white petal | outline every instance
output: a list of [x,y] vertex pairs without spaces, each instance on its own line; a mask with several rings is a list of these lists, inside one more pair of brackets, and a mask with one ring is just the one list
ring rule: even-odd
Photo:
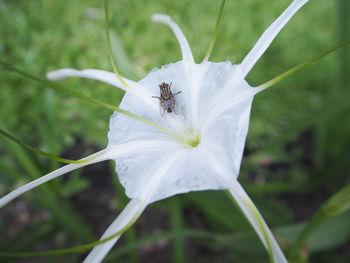
[[154,14],[152,17],[152,21],[155,22],[162,23],[169,26],[173,31],[180,45],[184,62],[193,64],[194,62],[193,56],[188,42],[186,38],[181,30],[177,24],[171,20],[171,19],[168,15],[160,14]]
[[[150,203],[165,198],[159,194],[164,190],[168,192],[161,184],[163,178],[173,177],[173,171],[176,167],[183,150],[177,147],[167,148],[169,144],[163,144],[163,146],[151,148],[146,151],[140,151],[122,159],[116,159],[116,169],[119,179],[126,191],[127,196],[131,198],[136,198],[141,200],[146,203]],[[176,160],[176,166],[174,164]]]
[[244,59],[241,64],[244,77],[246,76],[268,47],[277,35],[281,30],[293,16],[302,6],[308,2],[308,0],[294,0],[290,6],[272,23],[259,39],[255,45]]
[[148,106],[154,110],[159,110],[156,101],[152,99],[152,95],[139,84],[131,80],[124,78],[123,79],[129,86],[130,88],[124,86],[119,80],[114,73],[106,71],[94,69],[77,70],[68,68],[64,68],[59,70],[47,73],[47,78],[54,81],[63,79],[71,77],[78,77],[97,80],[104,82],[119,88],[125,91],[129,91],[139,97],[146,102]]
[[267,250],[270,246],[273,254],[274,262],[279,263],[288,263],[283,253],[275,239],[272,233],[259,212],[253,203],[240,184],[236,181],[234,181],[233,186],[229,191],[236,202],[258,235]]
[[169,140],[136,140],[125,143],[124,144],[116,145],[111,141],[113,141],[112,136],[111,134],[109,146],[107,148],[106,156],[110,159],[114,159],[131,157],[138,152],[143,151],[141,152],[149,151],[153,149],[157,149],[166,145],[170,143]]
[[[230,111],[233,112],[234,110],[238,116],[239,111],[240,113],[248,107],[250,112],[250,107],[251,107],[253,96],[258,92],[256,91],[249,90],[245,89],[246,90],[242,89],[239,94],[238,94],[230,100],[224,100],[221,104],[219,103],[210,110],[204,119],[201,125],[201,128],[204,132],[209,126],[213,126],[213,122],[217,121],[220,117],[228,116]],[[247,122],[249,122],[249,116],[246,117],[248,117]],[[236,117],[240,117],[240,114],[239,116]]]
[[[190,96],[189,96],[187,104],[191,106],[188,108],[189,114],[191,119],[190,120],[194,129],[198,129],[199,118],[200,110],[200,105],[199,105],[201,101],[200,97],[204,95],[208,95],[208,92],[202,92],[207,91],[203,86],[208,84],[210,81],[213,70],[211,69],[216,66],[212,67],[213,63],[206,62],[198,65],[193,65],[188,72],[189,77],[190,75],[188,86]],[[216,86],[218,85],[214,85],[214,87]]]
[[85,158],[85,159],[93,157],[96,157],[96,159],[90,161],[82,164],[69,164],[52,172],[37,179],[25,185],[20,187],[15,190],[4,196],[0,199],[0,208],[2,207],[17,197],[30,190],[44,183],[69,172],[88,165],[102,161],[106,160],[107,158],[105,154],[107,152],[104,150],[100,151]]
[[[114,73],[101,70],[93,69],[77,70],[68,68],[65,68],[47,73],[46,77],[51,80],[55,81],[60,80],[71,77],[78,77],[92,79],[101,81],[110,84],[119,88],[123,90],[127,90],[127,89],[119,80]],[[136,84],[133,81],[123,78],[126,82],[131,84],[132,85]]]
[[164,198],[160,194],[163,189],[163,185],[160,184],[165,178],[165,180],[169,178],[173,168],[178,165],[178,160],[183,154],[183,150],[179,150],[181,151],[176,151],[172,153],[162,160],[159,160],[158,164],[152,175],[148,170],[146,175],[148,179],[143,186],[137,190],[136,194],[137,198],[141,200],[146,203],[150,203]]
[[[132,199],[124,209],[121,213],[107,229],[102,236],[100,240],[105,239],[116,233],[125,227],[130,223],[138,218],[146,206],[147,204],[137,199]],[[84,263],[98,263],[102,261],[110,250],[118,240],[121,237],[119,236],[107,242],[97,246],[92,250],[84,261]]]
[[[211,63],[210,73],[203,82],[204,85],[207,85],[211,88],[203,88],[200,93],[201,101],[199,107],[202,107],[201,112],[201,122],[200,127],[202,131],[206,130],[208,126],[213,126],[213,122],[219,118],[223,118],[231,115],[232,120],[240,116],[239,112],[242,112],[243,108],[250,107],[254,96],[258,91],[257,89],[253,88],[244,80],[240,65],[230,65],[230,63]],[[217,126],[221,129],[222,126]],[[247,121],[249,121],[249,115]]]

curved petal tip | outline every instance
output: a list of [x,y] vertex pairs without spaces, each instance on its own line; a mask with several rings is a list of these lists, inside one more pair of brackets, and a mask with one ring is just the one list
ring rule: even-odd
[[172,21],[170,17],[170,16],[163,14],[156,14],[152,15],[151,19],[153,22],[160,23],[164,23]]
[[78,71],[76,70],[66,68],[58,70],[49,72],[46,74],[46,78],[50,80],[56,81],[57,80],[61,80],[73,75],[75,73],[77,74]]

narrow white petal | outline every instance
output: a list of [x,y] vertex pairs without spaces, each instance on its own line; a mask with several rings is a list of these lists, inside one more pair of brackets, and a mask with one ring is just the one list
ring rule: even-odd
[[259,212],[255,206],[238,181],[234,180],[233,187],[229,190],[232,196],[258,235],[266,249],[271,248],[274,262],[279,263],[288,263],[282,251],[269,228]]
[[187,40],[183,33],[177,24],[171,20],[171,19],[168,15],[160,14],[154,14],[152,17],[152,21],[155,22],[162,23],[170,27],[174,33],[180,45],[184,62],[190,63],[194,63],[193,55],[192,54],[191,49]]
[[85,159],[93,157],[96,157],[96,159],[90,161],[82,164],[69,164],[52,172],[41,177],[23,186],[18,188],[15,190],[4,196],[0,199],[0,208],[2,207],[17,197],[30,190],[44,183],[69,172],[88,165],[102,161],[106,160],[107,159],[105,154],[107,150],[103,150],[99,152],[98,152],[87,157]]
[[129,79],[123,78],[125,82],[129,85],[130,88],[125,87],[119,80],[114,73],[106,71],[94,69],[77,70],[68,68],[64,68],[59,70],[47,73],[47,78],[54,81],[63,79],[71,77],[78,77],[97,80],[104,82],[117,87],[125,91],[130,92],[143,100],[147,104],[149,108],[158,113],[159,110],[158,101],[151,97],[155,94],[152,94],[141,85]]
[[[102,236],[100,240],[105,239],[121,230],[127,226],[132,222],[137,219],[142,212],[145,208],[147,204],[137,199],[132,199],[124,209],[121,213],[107,229]],[[84,263],[98,263],[102,261],[120,237],[119,236],[107,242],[97,246],[92,250],[84,261]]]
[[212,152],[206,151],[205,153],[206,161],[210,163],[215,169],[219,178],[226,183],[228,189],[235,201],[242,211],[258,235],[265,247],[267,249],[271,248],[272,254],[274,258],[274,262],[283,263],[287,261],[284,255],[267,225],[259,212],[251,200],[237,180],[235,174],[239,171],[234,171],[230,172],[225,169],[226,165],[221,162],[220,156],[214,156]]
[[[51,80],[55,81],[60,80],[71,77],[78,77],[92,79],[101,81],[110,84],[119,88],[126,91],[127,89],[119,80],[114,73],[109,72],[101,70],[93,69],[77,70],[68,68],[65,68],[55,71],[47,73],[46,77]],[[135,84],[133,81],[123,78],[127,83],[131,83],[131,85]]]
[[244,77],[246,76],[266,50],[277,35],[281,30],[293,16],[302,6],[308,2],[308,0],[294,0],[290,6],[272,23],[259,39],[255,45],[244,59],[241,64]]

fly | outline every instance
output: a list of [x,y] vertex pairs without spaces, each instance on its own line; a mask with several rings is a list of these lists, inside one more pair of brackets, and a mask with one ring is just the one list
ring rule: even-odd
[[180,91],[174,94],[172,94],[171,89],[172,81],[170,84],[163,82],[163,83],[159,85],[160,91],[160,97],[155,96],[151,96],[154,98],[158,98],[160,102],[161,111],[162,117],[165,111],[166,111],[169,113],[174,112],[176,115],[176,109],[175,111],[176,105],[175,95],[176,95],[182,92]]

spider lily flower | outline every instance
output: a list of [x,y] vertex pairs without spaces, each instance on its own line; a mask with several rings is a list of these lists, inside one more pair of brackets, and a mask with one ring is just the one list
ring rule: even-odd
[[[224,189],[228,190],[257,233],[263,244],[269,252],[271,262],[287,262],[272,233],[251,200],[237,180],[249,124],[251,106],[254,95],[264,89],[251,87],[244,79],[276,36],[291,18],[308,0],[294,0],[291,4],[266,30],[249,53],[240,64],[233,65],[229,62],[214,63],[209,61],[207,56],[201,64],[195,64],[189,44],[178,26],[167,15],[157,14],[152,17],[153,21],[167,25],[171,28],[179,42],[182,54],[182,61],[162,66],[160,69],[154,69],[142,80],[135,82],[106,71],[91,69],[84,70],[64,69],[48,73],[47,77],[52,80],[58,80],[70,77],[80,77],[103,81],[126,91],[120,107],[152,123],[156,123],[161,129],[116,111],[110,118],[109,142],[106,149],[93,155],[93,159],[83,164],[70,164],[44,176],[12,192],[0,199],[0,207],[4,205],[21,194],[51,179],[83,166],[105,160],[115,160],[117,173],[122,184],[131,200],[127,206],[106,231],[100,239],[104,239],[124,229],[134,222],[148,204],[174,195],[191,191]],[[159,95],[159,86],[163,83],[171,83],[171,90],[173,94],[180,92],[176,97],[175,112],[161,114],[159,107],[159,100],[151,97]],[[90,253],[84,262],[100,262],[118,240],[119,236],[113,239],[97,246]]]

